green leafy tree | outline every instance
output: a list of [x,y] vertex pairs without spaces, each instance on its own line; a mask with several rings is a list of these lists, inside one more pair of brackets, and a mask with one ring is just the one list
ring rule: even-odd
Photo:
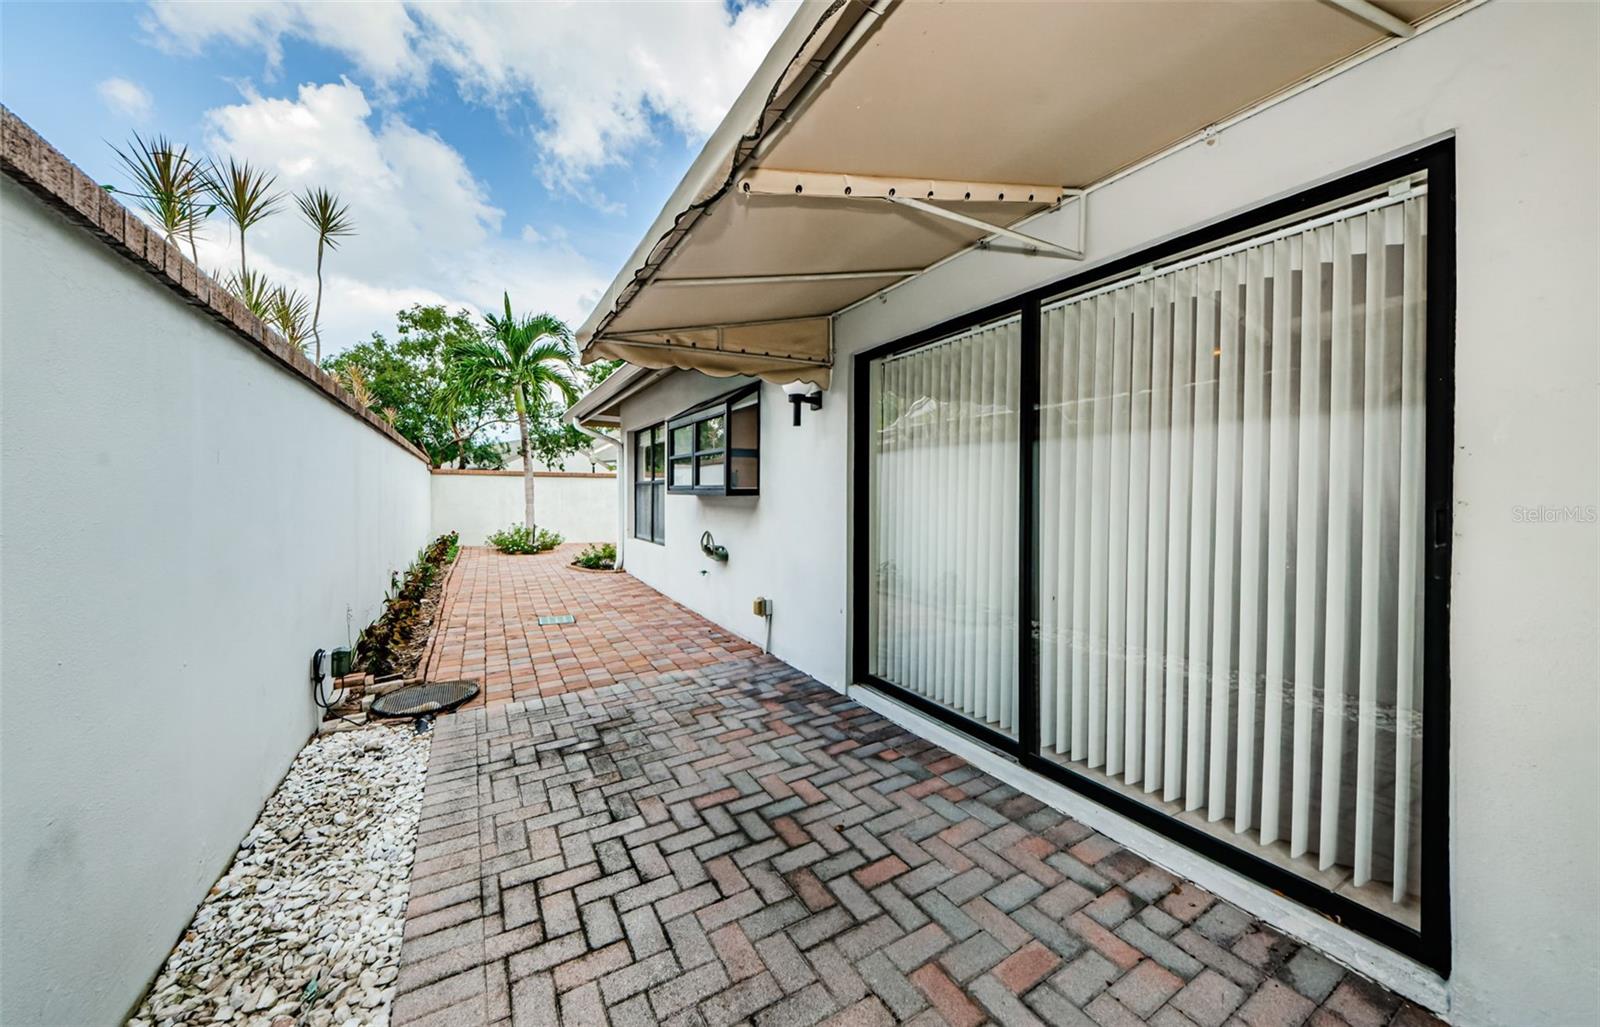
[[508,293],[504,295],[504,315],[487,315],[488,335],[451,347],[452,378],[466,394],[479,397],[496,396],[510,399],[516,412],[524,477],[525,526],[535,529],[535,483],[529,426],[548,416],[554,401],[575,402],[580,392],[571,344],[571,331],[564,322],[546,313],[524,316],[514,315]]
[[536,457],[548,469],[559,469],[567,455],[586,451],[593,442],[592,438],[573,425],[561,422],[557,411],[548,411],[547,415],[531,422],[529,444]]
[[615,359],[599,360],[582,368],[583,373],[586,379],[587,388],[591,389],[603,382],[614,372],[622,366],[624,361]]
[[332,192],[323,188],[308,188],[294,198],[305,221],[313,228],[317,235],[316,266],[316,292],[310,327],[315,346],[314,358],[319,364],[321,360],[320,316],[323,288],[323,266],[325,250],[337,249],[342,239],[354,234],[354,228],[349,217],[348,207]]
[[396,314],[397,330],[392,340],[377,332],[368,340],[324,360],[322,366],[348,385],[351,369],[357,373],[370,400],[365,405],[381,410],[393,410],[392,422],[401,434],[428,454],[433,466],[502,467],[502,454],[489,434],[492,429],[509,425],[515,413],[507,398],[459,391],[449,373],[448,354],[453,346],[479,339],[484,333],[483,325],[467,310],[448,311],[444,306],[415,305]]

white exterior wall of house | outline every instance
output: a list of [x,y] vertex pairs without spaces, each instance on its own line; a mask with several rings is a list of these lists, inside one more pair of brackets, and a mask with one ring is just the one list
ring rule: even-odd
[[378,614],[391,571],[406,566],[429,536],[429,473],[424,462],[182,299],[176,293],[8,178],[0,178],[0,305],[3,309],[0,559],[5,601],[0,613],[0,830],[5,854],[0,889],[0,1024],[105,1024],[119,1021],[139,998],[317,723],[307,671],[313,649],[345,644],[347,607],[356,631]]
[[[851,355],[1453,132],[1456,141],[1457,243],[1455,538],[1451,592],[1451,875],[1454,969],[1448,982],[1122,819],[1035,779],[1029,787],[1129,843],[1449,1015],[1455,1023],[1592,1023],[1600,988],[1600,905],[1594,789],[1600,778],[1600,641],[1600,529],[1592,522],[1531,523],[1517,508],[1551,506],[1593,511],[1600,502],[1600,436],[1596,384],[1600,379],[1600,215],[1594,173],[1600,161],[1599,5],[1496,2],[1474,9],[1431,32],[1257,113],[1205,143],[1178,150],[1092,193],[1087,258],[1082,264],[974,250],[836,318],[834,387],[796,429],[779,389],[763,386],[762,493],[758,500],[667,496],[665,547],[626,538],[627,570],[731,630],[758,641],[762,625],[748,610],[756,594],[775,599],[775,654],[836,688],[845,687],[848,644]],[[622,404],[623,428],[631,433],[737,383],[677,373]],[[1028,224],[1027,232],[1071,244],[1077,211],[1070,206]],[[704,559],[695,543],[706,528],[733,554],[726,567]],[[631,534],[632,452],[623,469],[625,534]],[[950,732],[923,720],[926,732],[948,741]],[[864,689],[851,691],[877,707],[886,705]]]
[[[791,408],[779,387],[764,384],[761,391],[759,497],[710,497],[668,493],[665,498],[665,545],[632,538],[632,452],[623,477],[623,561],[631,573],[717,623],[759,645],[764,642],[765,622],[751,611],[755,597],[774,599],[772,651],[780,658],[833,687],[841,688],[846,675],[842,630],[846,597],[841,557],[846,545],[841,496],[817,485],[840,477],[848,409],[834,397],[826,397],[822,410],[805,409],[803,425],[793,428]],[[720,379],[679,372],[623,402],[622,418],[629,431],[663,421],[691,406],[749,383],[747,378]],[[707,558],[698,546],[705,530],[730,551],[726,564]]]
[[[524,481],[520,472],[435,470],[431,475],[431,534],[436,536],[452,530],[459,531],[462,545],[479,546],[486,545],[488,535],[524,520]],[[600,542],[615,541],[618,497],[615,474],[535,472],[535,514],[538,527],[557,531],[569,542]]]

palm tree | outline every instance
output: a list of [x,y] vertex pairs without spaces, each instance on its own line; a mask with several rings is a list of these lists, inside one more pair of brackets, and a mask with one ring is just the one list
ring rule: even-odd
[[509,396],[516,410],[524,475],[525,527],[535,531],[534,467],[529,442],[529,420],[544,416],[552,394],[571,404],[579,395],[570,343],[571,331],[564,322],[547,313],[518,317],[513,313],[508,294],[504,295],[504,316],[486,315],[491,334],[483,338],[457,343],[450,351],[453,374],[462,387],[474,393]]
[[315,304],[311,319],[311,333],[315,341],[315,361],[320,364],[320,310],[323,288],[322,269],[325,249],[337,249],[340,239],[355,233],[349,218],[347,206],[340,202],[336,194],[322,188],[308,189],[294,197],[303,217],[317,233],[316,277],[317,281]]
[[[186,238],[190,246],[192,259],[198,264],[195,230],[216,207],[202,203],[202,199],[208,191],[205,170],[198,160],[190,157],[186,147],[180,147],[164,136],[158,135],[147,141],[135,132],[127,151],[112,146],[133,184],[133,190],[127,193],[160,227],[167,241],[177,244],[180,238]],[[123,192],[108,185],[111,192]]]
[[230,157],[225,166],[212,162],[204,176],[206,189],[239,232],[240,274],[246,273],[245,232],[277,210],[283,194],[271,192],[276,178],[255,168],[247,162],[239,162]]
[[268,319],[279,331],[289,343],[304,352],[307,340],[310,303],[306,298],[296,290],[280,285],[271,291]]
[[455,456],[458,468],[466,469],[467,463],[466,439],[460,423],[460,411],[471,402],[471,391],[463,382],[458,374],[448,374],[440,388],[433,392],[428,401],[430,412],[445,422],[448,426],[455,444]]

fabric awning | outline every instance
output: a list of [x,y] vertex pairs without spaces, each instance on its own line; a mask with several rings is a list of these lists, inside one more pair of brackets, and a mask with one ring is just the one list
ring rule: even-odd
[[1253,3],[916,3],[887,0],[806,0],[577,336],[586,361],[613,356],[647,368],[692,368],[716,375],[748,374],[779,383],[803,378],[827,388],[832,358],[830,315],[981,240],[1069,266],[1077,238],[1007,238],[993,233],[1061,203],[1083,203],[1075,193],[1354,56],[1405,33],[1457,0],[1288,0]]

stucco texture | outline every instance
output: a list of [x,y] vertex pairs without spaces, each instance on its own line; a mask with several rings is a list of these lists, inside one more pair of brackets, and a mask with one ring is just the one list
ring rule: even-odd
[[0,1023],[109,1024],[133,1006],[316,723],[307,670],[313,649],[340,645],[377,614],[391,570],[403,568],[428,538],[430,478],[424,462],[294,373],[8,178],[0,181],[0,305],[3,309],[0,534],[0,922]]
[[[1543,505],[1591,510],[1600,504],[1600,436],[1596,399],[1600,212],[1593,184],[1600,157],[1600,74],[1594,59],[1600,9],[1590,4],[1490,3],[1096,190],[1090,196],[1089,254],[1081,264],[975,250],[837,317],[835,378],[823,408],[792,429],[778,389],[764,391],[762,495],[754,502],[668,496],[666,547],[626,538],[629,571],[700,613],[752,639],[761,629],[748,604],[758,594],[774,597],[776,654],[836,688],[847,683],[851,355],[1443,136],[1454,135],[1457,161],[1455,529],[1450,638],[1451,860],[1453,971],[1447,980],[1348,931],[1321,923],[1318,944],[1449,1011],[1453,1023],[1589,1023],[1600,988],[1600,835],[1591,812],[1600,766],[1596,680],[1600,535],[1585,521],[1531,522],[1517,510]],[[677,374],[623,404],[624,428],[631,432],[731,385]],[[1076,238],[1076,204],[1029,223],[1028,232],[1060,242]],[[710,565],[693,543],[707,527],[733,553],[728,565]],[[1257,887],[1261,916],[1278,899]]]

